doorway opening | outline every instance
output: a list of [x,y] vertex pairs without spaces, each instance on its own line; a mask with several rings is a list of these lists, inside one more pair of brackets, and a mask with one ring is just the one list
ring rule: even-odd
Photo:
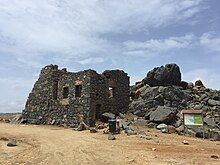
[[101,104],[97,104],[96,107],[95,117],[96,119],[97,120],[101,119]]

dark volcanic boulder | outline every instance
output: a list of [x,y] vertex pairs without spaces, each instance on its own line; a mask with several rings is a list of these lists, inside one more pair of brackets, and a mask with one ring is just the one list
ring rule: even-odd
[[214,99],[209,99],[208,102],[209,105],[212,106],[220,106],[220,101],[212,100]]
[[157,105],[157,102],[153,100],[147,100],[140,99],[136,100],[131,103],[130,102],[129,108],[129,112],[134,113],[132,114],[136,115],[140,117],[143,117],[153,109],[151,108],[156,107],[153,110],[155,110]]
[[167,65],[159,67],[157,67],[152,70],[148,72],[147,77],[146,77],[141,81],[145,84],[147,84],[151,86],[160,86],[171,85],[175,85],[180,86],[181,84],[181,75],[179,67],[177,64],[167,64]]
[[204,87],[206,87],[202,84],[204,83],[200,80],[198,80],[195,82],[195,86]]
[[184,93],[179,87],[171,86],[167,87],[161,86],[157,87],[150,87],[148,88],[140,94],[141,98],[143,98],[145,100],[156,100],[161,103],[163,103],[165,99],[166,100],[173,102],[175,101],[179,102],[186,97]]
[[[139,97],[131,102],[129,106],[129,112],[130,112],[140,117],[144,117],[147,119],[148,119],[151,112],[155,110],[159,106],[173,107],[179,110],[186,108],[186,103],[184,106],[184,99],[187,99],[187,94],[184,93],[181,89],[181,87],[175,86],[164,86],[150,87],[146,87],[145,89],[145,86],[141,88],[136,91],[140,91]],[[142,89],[144,90],[139,90]]]
[[157,123],[161,123],[170,124],[174,123],[176,119],[176,109],[174,108],[163,106],[159,106],[155,111],[150,114],[150,121]]
[[213,128],[217,127],[216,122],[215,123],[214,119],[205,117],[203,120],[205,124],[212,128]]

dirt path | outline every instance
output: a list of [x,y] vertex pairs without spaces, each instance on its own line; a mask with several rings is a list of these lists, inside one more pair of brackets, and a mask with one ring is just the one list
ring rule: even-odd
[[[77,132],[73,130],[49,126],[19,125],[0,123],[0,137],[15,138],[17,141],[18,147],[6,147],[7,141],[0,140],[0,165],[18,165],[22,164],[29,165],[52,165],[89,164],[93,165],[106,164],[153,164],[183,164],[181,165],[190,164],[220,164],[220,142],[215,142],[208,140],[198,139],[170,134],[161,134],[153,130],[147,131],[148,137],[153,139],[147,140],[139,136],[128,136],[124,134],[117,135],[115,141],[111,141],[107,140],[107,136],[100,131],[97,133],[93,134],[88,131]],[[219,159],[210,158],[211,155],[215,155],[219,156]],[[182,140],[187,140],[190,145],[184,145]],[[153,152],[152,148],[156,148]]]

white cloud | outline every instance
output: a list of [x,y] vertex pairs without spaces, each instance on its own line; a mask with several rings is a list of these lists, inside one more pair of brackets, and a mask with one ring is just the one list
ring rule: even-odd
[[[107,1],[99,0],[82,1],[74,0],[65,0],[67,1],[53,0],[40,1],[34,0],[24,0],[20,1],[14,0],[0,0],[0,51],[9,54],[15,54],[22,64],[21,58],[32,56],[33,57],[40,56],[47,60],[49,54],[59,54],[58,58],[82,58],[82,56],[88,57],[88,54],[92,54],[95,52],[100,54],[104,54],[104,52],[115,51],[110,45],[114,45],[106,38],[100,37],[101,34],[110,33],[132,33],[158,27],[180,22],[183,20],[187,20],[200,11],[200,0],[184,0],[180,1],[172,0],[156,0],[152,1],[142,0],[124,0],[120,1],[116,0]],[[43,63],[37,58],[31,59],[33,66],[37,66]],[[165,43],[169,44],[177,46],[182,46],[174,41],[165,41],[173,43]]]
[[141,80],[145,77],[143,76],[137,76],[134,75],[130,76],[130,83],[131,85],[135,85],[136,81],[137,82],[143,81]]
[[14,112],[21,112],[24,108],[24,102],[22,101],[2,101],[1,99],[0,104],[0,113],[7,112],[7,113]]
[[25,108],[24,107],[25,102],[30,91],[33,86],[35,79],[25,78],[16,78],[13,77],[9,78],[0,78],[0,86],[3,87],[1,90],[2,95],[0,101],[0,112],[16,112],[20,111]]
[[200,38],[200,44],[205,47],[209,49],[210,50],[220,52],[220,36],[215,36],[217,35],[213,36],[215,35],[211,32],[207,33],[204,33]]
[[104,59],[102,58],[96,57],[94,58],[89,58],[82,60],[76,61],[79,63],[84,65],[91,64],[103,63],[104,61]]
[[[33,67],[40,68],[46,64],[55,62],[62,66],[65,66],[73,61],[85,65],[89,65],[106,62],[106,59],[112,63],[111,66],[120,66],[121,62],[120,55],[124,52],[131,55],[137,54],[142,55],[151,51],[150,56],[155,53],[188,47],[193,39],[193,35],[188,35],[180,37],[171,37],[166,39],[156,40],[148,40],[144,42],[135,41],[129,41],[125,43],[126,49],[122,48],[121,42],[108,36],[127,36],[131,35],[138,39],[137,33],[144,33],[152,29],[187,23],[196,21],[195,17],[201,10],[201,0],[121,0],[46,0],[42,1],[36,0],[0,0],[0,70],[6,72],[9,68],[13,67],[12,71],[16,72],[16,67],[20,70],[29,68],[31,73]],[[27,95],[30,91],[35,80],[28,80],[24,78],[0,78],[1,93],[6,93],[1,98],[0,107],[6,109],[15,105],[20,108],[20,99],[24,104]],[[3,58],[7,56],[11,58]],[[134,78],[133,82],[137,79]]]
[[182,37],[170,37],[166,39],[162,39],[156,40],[153,39],[142,42],[138,41],[128,41],[124,42],[125,50],[127,51],[124,53],[129,54],[140,54],[159,53],[168,51],[174,49],[179,49],[189,47],[192,45],[195,40],[196,37],[192,34],[188,34]]

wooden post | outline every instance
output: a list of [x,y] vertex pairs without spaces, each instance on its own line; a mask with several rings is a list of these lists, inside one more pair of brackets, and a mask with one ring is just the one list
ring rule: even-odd
[[202,113],[202,117],[203,127],[203,139],[205,139],[205,133],[204,120],[203,121],[204,117]]
[[184,120],[185,122],[185,114],[183,112],[183,120],[184,132],[184,137],[186,133],[186,128],[185,124]]

